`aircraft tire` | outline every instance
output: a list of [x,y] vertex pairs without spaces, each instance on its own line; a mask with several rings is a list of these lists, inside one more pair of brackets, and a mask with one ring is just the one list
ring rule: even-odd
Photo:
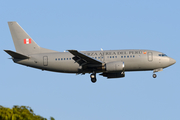
[[92,78],[91,81],[93,83],[94,83],[98,80],[96,78]]
[[91,74],[90,76],[92,80],[93,79],[96,77],[95,74]]
[[95,83],[97,81],[96,76],[96,74],[91,74],[90,76],[92,84],[93,83]]
[[156,78],[158,76],[155,74],[153,74],[153,78]]

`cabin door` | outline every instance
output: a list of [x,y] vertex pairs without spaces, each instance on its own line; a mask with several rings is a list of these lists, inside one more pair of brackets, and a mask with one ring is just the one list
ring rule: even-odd
[[148,61],[151,62],[153,61],[153,53],[152,52],[148,52]]
[[48,66],[48,56],[43,56],[43,64],[44,66]]

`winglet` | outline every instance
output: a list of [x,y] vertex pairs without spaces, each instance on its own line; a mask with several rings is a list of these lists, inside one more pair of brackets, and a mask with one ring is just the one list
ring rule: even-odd
[[14,58],[19,59],[29,59],[29,57],[16,52],[9,50],[4,50],[4,51]]

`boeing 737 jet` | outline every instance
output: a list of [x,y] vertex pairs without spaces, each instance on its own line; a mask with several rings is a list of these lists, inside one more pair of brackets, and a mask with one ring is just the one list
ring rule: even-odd
[[109,50],[91,51],[87,51],[67,50],[67,52],[60,52],[43,48],[37,45],[33,39],[25,32],[17,22],[8,22],[13,41],[15,46],[16,52],[9,50],[3,50],[6,52],[11,56],[12,56],[12,60],[16,63],[35,68],[43,70],[58,72],[67,73],[72,73],[81,74],[90,73],[90,78],[93,83],[97,82],[96,75],[98,73],[104,77],[111,78],[118,78],[125,77],[125,71],[144,71],[153,70],[153,76],[155,79],[157,75],[155,73],[163,70],[163,69],[176,63],[174,59],[169,57],[165,54],[157,51],[149,50],[130,49],[124,50]]

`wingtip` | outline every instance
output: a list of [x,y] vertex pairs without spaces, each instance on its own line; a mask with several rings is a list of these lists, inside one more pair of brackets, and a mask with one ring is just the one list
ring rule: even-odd
[[10,50],[5,50],[3,51],[8,52]]

